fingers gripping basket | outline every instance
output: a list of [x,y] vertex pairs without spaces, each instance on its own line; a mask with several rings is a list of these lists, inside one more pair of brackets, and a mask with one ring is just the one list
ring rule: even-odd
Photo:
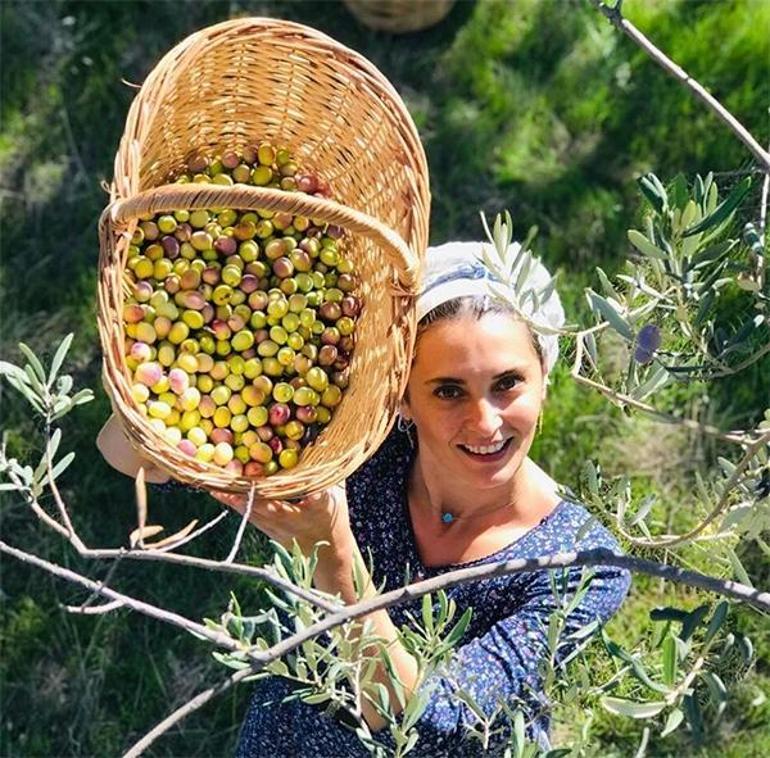
[[[415,324],[414,305],[420,261],[427,244],[429,205],[428,176],[424,153],[413,123],[396,91],[372,64],[327,36],[298,24],[256,17],[226,22],[193,34],[170,51],[151,72],[131,106],[116,159],[110,201],[100,220],[99,329],[104,356],[103,382],[132,445],[145,457],[184,483],[230,492],[246,492],[254,486],[259,497],[293,498],[333,484],[352,473],[381,443],[391,426],[405,384],[413,346]],[[124,356],[123,302],[127,291],[123,276],[129,240],[141,215],[164,211],[203,208],[268,209],[322,219],[346,229],[346,249],[357,268],[364,307],[357,326],[358,339],[351,364],[350,384],[328,427],[303,453],[297,467],[262,479],[250,479],[182,454],[151,428],[130,397],[130,375]],[[314,171],[330,183],[334,199],[247,185],[167,184],[168,177],[181,172],[192,152],[215,154],[225,149],[239,149],[263,139],[287,145],[301,168]]]

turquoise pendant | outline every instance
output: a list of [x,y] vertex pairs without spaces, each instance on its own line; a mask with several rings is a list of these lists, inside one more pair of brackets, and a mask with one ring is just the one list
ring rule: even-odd
[[454,516],[450,513],[445,511],[442,515],[442,521],[445,523],[450,523],[454,520]]

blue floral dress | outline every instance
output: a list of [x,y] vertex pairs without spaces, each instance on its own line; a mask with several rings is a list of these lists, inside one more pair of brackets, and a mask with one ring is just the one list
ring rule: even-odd
[[[557,606],[549,571],[537,571],[488,579],[453,587],[445,592],[457,605],[456,621],[467,607],[473,607],[472,621],[459,644],[449,670],[438,670],[421,684],[430,694],[427,707],[416,724],[420,737],[412,753],[421,758],[440,758],[502,755],[510,733],[502,729],[484,751],[477,739],[468,740],[467,728],[478,722],[469,707],[452,696],[457,684],[470,692],[487,715],[492,714],[501,699],[526,712],[529,736],[545,747],[548,743],[547,702],[543,693],[537,665],[545,650],[548,619]],[[406,485],[415,454],[407,436],[395,429],[379,450],[347,483],[351,527],[365,561],[371,551],[374,583],[379,587],[385,581],[385,591],[401,587],[409,575],[414,579],[429,578],[458,568],[511,559],[544,556],[565,551],[602,547],[617,551],[618,545],[608,531],[596,523],[580,530],[592,518],[582,506],[564,500],[532,530],[494,554],[468,563],[429,568],[421,564],[407,506]],[[371,755],[355,733],[336,716],[325,713],[324,708],[293,700],[281,702],[293,689],[290,681],[272,676],[259,682],[240,735],[237,758],[357,758]],[[606,621],[617,611],[629,588],[630,577],[627,571],[611,567],[596,567],[582,601],[568,617],[565,636],[595,620]],[[421,600],[387,610],[395,626],[408,624],[407,610],[419,619]],[[566,569],[558,584],[571,594],[580,584],[582,567]],[[374,734],[378,741],[392,748],[394,743],[387,729]]]

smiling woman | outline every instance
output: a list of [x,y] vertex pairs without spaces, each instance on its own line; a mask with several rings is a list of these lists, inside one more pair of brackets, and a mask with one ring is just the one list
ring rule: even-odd
[[[324,540],[314,581],[318,588],[356,602],[351,573],[355,561],[370,583],[365,598],[384,584],[385,591],[402,587],[406,577],[428,578],[465,566],[600,547],[618,550],[615,540],[578,504],[561,499],[557,484],[528,456],[546,394],[548,374],[559,354],[555,334],[565,316],[555,293],[524,320],[511,303],[522,303],[509,282],[496,281],[482,262],[482,243],[454,243],[427,250],[427,269],[418,303],[419,324],[416,351],[398,425],[375,455],[342,486],[296,505],[269,503],[256,505],[251,518],[262,531],[287,544],[295,537],[306,552],[316,541]],[[417,726],[420,735],[415,752],[421,756],[503,755],[511,724],[493,732],[486,750],[466,736],[477,720],[473,710],[454,694],[462,687],[489,717],[502,703],[523,711],[529,736],[548,746],[548,704],[543,692],[540,663],[548,652],[547,631],[551,614],[560,607],[548,571],[494,578],[453,587],[447,593],[461,611],[473,607],[473,617],[450,665],[420,681],[415,661],[399,640],[397,629],[408,622],[408,613],[419,615],[419,601],[366,616],[374,631],[386,641],[395,668],[409,698],[419,691],[430,694]],[[368,756],[346,715],[331,714],[291,697],[292,684],[276,677],[260,682],[243,728],[238,755]],[[601,566],[595,570],[580,601],[567,617],[564,639],[593,621],[605,622],[619,607],[630,585],[627,572]],[[361,712],[376,739],[393,750],[393,740],[376,710],[364,703]],[[544,267],[533,259],[523,288],[542,290],[551,279]],[[564,592],[573,594],[582,582],[582,569],[573,568],[564,575]],[[363,566],[361,552],[371,554],[371,577]],[[383,668],[375,677],[391,690],[388,675]],[[531,329],[529,322],[547,326],[541,333]],[[570,644],[562,645],[559,656],[570,654]],[[501,290],[511,292],[510,302],[498,296]]]

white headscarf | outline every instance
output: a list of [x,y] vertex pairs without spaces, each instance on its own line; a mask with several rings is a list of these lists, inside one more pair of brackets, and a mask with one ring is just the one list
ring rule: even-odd
[[[566,320],[558,294],[554,289],[534,310],[533,299],[525,296],[528,291],[540,292],[547,287],[553,278],[540,260],[530,256],[530,269],[523,283],[517,287],[518,274],[522,266],[517,266],[509,281],[501,281],[485,263],[482,254],[482,248],[489,243],[455,241],[427,249],[421,292],[417,300],[417,317],[418,321],[439,305],[459,297],[485,295],[494,298],[504,297],[519,307],[527,318],[535,324],[533,331],[542,351],[546,374],[550,372],[558,357],[558,335],[548,332],[561,328]],[[516,253],[520,248],[520,243],[514,242],[510,244]],[[536,330],[539,323],[546,327],[543,332]]]

